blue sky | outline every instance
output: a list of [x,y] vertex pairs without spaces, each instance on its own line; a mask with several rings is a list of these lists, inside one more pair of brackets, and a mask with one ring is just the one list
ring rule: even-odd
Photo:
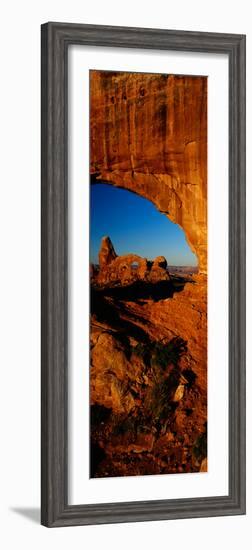
[[91,188],[90,196],[91,210],[90,247],[91,263],[98,263],[98,254],[102,237],[108,235],[111,239],[117,254],[121,255],[129,253],[134,253],[152,259],[160,255],[165,256],[169,265],[181,265],[193,266],[197,265],[197,260],[186,242],[183,230],[177,225],[171,222],[165,215],[160,213],[151,202],[131,192],[105,184],[93,184]]

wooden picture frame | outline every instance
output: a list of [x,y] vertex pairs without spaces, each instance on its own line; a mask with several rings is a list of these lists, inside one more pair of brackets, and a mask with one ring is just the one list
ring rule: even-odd
[[[244,514],[245,510],[245,39],[243,35],[160,30],[60,23],[47,23],[42,26],[42,219],[42,410],[42,430],[41,435],[42,455],[42,471],[41,494],[42,524],[49,527],[201,517]],[[67,306],[68,284],[67,253],[68,242],[67,225],[67,164],[68,154],[67,131],[67,80],[68,76],[67,55],[68,48],[71,44],[183,51],[227,54],[229,61],[229,492],[227,496],[175,499],[99,504],[68,505],[68,480],[67,387],[68,383],[67,366],[68,356],[67,335],[68,315]]]

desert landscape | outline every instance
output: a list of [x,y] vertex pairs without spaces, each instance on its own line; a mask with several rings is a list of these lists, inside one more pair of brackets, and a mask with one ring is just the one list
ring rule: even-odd
[[[132,248],[125,253],[119,253],[110,233],[100,236],[98,256],[90,265],[90,358],[90,427],[91,477],[105,477],[202,472],[207,471],[207,77],[201,77],[96,71],[90,71],[90,171],[91,187],[103,184],[128,191],[146,199],[164,216],[183,230],[187,244],[197,259],[197,265],[173,264],[165,249],[163,253],[138,254],[139,239],[133,240]],[[146,241],[146,232],[143,225],[140,241]],[[121,215],[123,224],[123,204]]]

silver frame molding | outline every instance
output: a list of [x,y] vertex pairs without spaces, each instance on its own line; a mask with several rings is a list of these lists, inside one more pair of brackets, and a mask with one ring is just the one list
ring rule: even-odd
[[[42,472],[41,481],[41,523],[48,527],[187,518],[245,514],[245,168],[246,164],[245,151],[245,35],[192,32],[59,23],[42,24],[42,112],[41,117],[42,163],[41,167],[42,195],[42,325],[41,379],[42,383],[41,408],[42,418],[41,441]],[[229,491],[228,496],[99,504],[68,505],[67,451],[68,447],[67,422],[67,325],[68,321],[67,302],[68,283],[67,270],[67,248],[68,244],[67,225],[67,164],[68,154],[67,131],[67,51],[70,44],[182,51],[227,54],[229,59]]]

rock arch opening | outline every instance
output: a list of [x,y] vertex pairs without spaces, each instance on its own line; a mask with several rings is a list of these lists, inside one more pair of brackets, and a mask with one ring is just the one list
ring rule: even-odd
[[[151,261],[155,261],[155,268],[160,270],[168,268],[173,269],[178,267],[192,269],[192,273],[197,271],[197,257],[191,250],[186,240],[184,231],[156,208],[152,202],[131,191],[124,188],[119,188],[103,182],[91,185],[91,262],[102,267],[119,256],[121,257],[120,266],[121,271],[131,270],[135,272],[144,272],[151,269]],[[100,249],[103,236],[109,237],[110,243]]]
[[188,244],[197,257],[200,272],[206,273],[207,269],[207,78],[202,76],[195,78],[190,76],[98,71],[90,71],[90,95],[91,99],[90,112],[90,173],[93,181],[102,181],[118,187],[128,189],[150,200],[158,209],[184,230]]
[[[207,265],[207,77],[90,70],[90,166],[91,194],[100,193],[105,184],[107,193],[95,204],[91,196],[91,248],[90,305],[90,329],[91,475],[95,477],[197,472],[206,471],[207,439],[207,279],[203,274]],[[182,263],[199,265],[200,276],[194,277],[170,270]],[[169,226],[175,251],[182,250],[175,239],[182,237],[185,248],[182,256],[174,257],[166,231]],[[127,216],[127,197],[131,197],[135,205]],[[149,209],[145,215],[141,205]],[[100,230],[95,234],[93,230],[95,226]]]

